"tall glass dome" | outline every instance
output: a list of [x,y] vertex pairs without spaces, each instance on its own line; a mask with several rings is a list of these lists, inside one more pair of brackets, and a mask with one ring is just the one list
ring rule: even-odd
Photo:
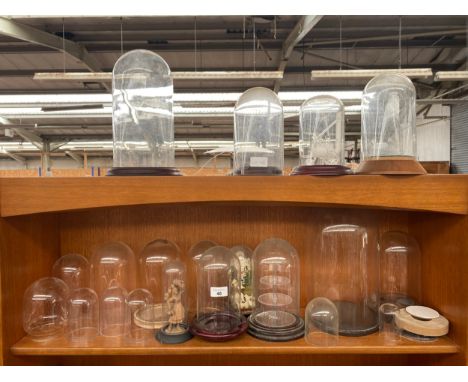
[[262,339],[272,341],[286,341],[301,337],[304,333],[304,322],[300,315],[300,264],[298,255],[294,247],[286,241],[281,239],[271,238],[260,243],[255,250],[252,258],[253,266],[253,290],[255,301],[255,307],[249,318],[249,334]]
[[261,87],[254,87],[243,93],[235,105],[234,114],[234,175],[282,175],[284,163],[284,153],[283,144],[284,138],[283,115],[283,106],[277,95],[272,90]]
[[190,329],[193,334],[212,341],[225,341],[237,337],[247,329],[247,323],[240,310],[241,301],[240,282],[240,265],[239,260],[232,251],[225,247],[217,246],[207,250],[197,262],[197,313],[192,322]]
[[362,102],[361,164],[357,172],[369,174],[422,174],[426,173],[423,167],[417,162],[416,133],[416,93],[414,85],[408,77],[398,74],[382,74],[373,78],[366,86],[363,94]]
[[343,175],[349,173],[349,169],[344,166],[344,139],[345,135],[344,126],[344,106],[340,100],[332,96],[325,95],[313,97],[305,101],[302,105],[300,111],[299,147],[300,161],[300,166],[293,171],[292,175]]
[[379,284],[378,279],[378,257],[377,248],[370,248],[367,229],[361,226],[349,224],[327,226],[322,230],[318,260],[314,268],[314,297],[326,297],[336,306],[339,317],[339,334],[347,336],[362,336],[378,331]]
[[133,50],[121,56],[114,65],[113,74],[113,115],[112,113],[114,146],[113,153],[113,169],[110,175],[174,175],[174,147],[173,100],[173,84],[169,65],[157,54],[147,50]]
[[396,305],[400,308],[420,303],[421,295],[421,255],[419,246],[416,240],[406,233],[397,231],[390,231],[383,234],[379,241],[380,267],[380,291],[381,303],[391,303]]

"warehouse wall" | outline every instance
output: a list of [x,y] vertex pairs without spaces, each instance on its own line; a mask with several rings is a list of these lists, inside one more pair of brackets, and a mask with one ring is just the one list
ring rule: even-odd
[[451,143],[451,169],[453,173],[468,173],[468,110],[465,104],[455,105],[452,109],[452,120]]
[[425,119],[420,116],[417,119],[417,126],[416,130],[417,134],[417,155],[419,161],[450,161],[450,115],[451,111],[449,106],[433,105],[430,111]]

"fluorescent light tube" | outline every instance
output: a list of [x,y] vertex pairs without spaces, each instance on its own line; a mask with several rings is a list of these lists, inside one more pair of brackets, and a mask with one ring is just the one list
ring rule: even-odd
[[428,68],[419,68],[417,69],[387,69],[365,70],[315,70],[311,71],[311,79],[326,78],[367,78],[369,79],[381,74],[402,74],[408,77],[413,78],[427,78],[433,76],[432,69]]

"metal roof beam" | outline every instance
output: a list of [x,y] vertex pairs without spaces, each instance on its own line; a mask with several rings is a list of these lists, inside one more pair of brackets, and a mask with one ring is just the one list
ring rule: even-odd
[[77,162],[81,165],[83,165],[84,161],[82,156],[76,153],[69,150],[66,150],[65,153],[67,155]]
[[[298,23],[295,26],[286,39],[283,44],[278,67],[278,71],[284,71],[287,65],[289,58],[294,50],[294,48],[312,29],[321,19],[324,16],[318,16],[302,16]],[[281,79],[275,81],[274,89],[275,93],[279,91],[281,84]]]
[[45,150],[44,149],[44,142],[42,138],[34,133],[33,133],[22,128],[13,128],[12,130],[18,135],[22,138],[30,142],[41,151]]

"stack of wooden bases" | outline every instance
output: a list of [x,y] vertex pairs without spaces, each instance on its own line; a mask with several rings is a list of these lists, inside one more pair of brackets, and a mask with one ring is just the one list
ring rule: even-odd
[[408,307],[400,309],[395,316],[395,323],[398,328],[402,330],[402,335],[410,339],[422,341],[431,341],[447,334],[449,329],[449,323],[447,319],[439,314],[438,312],[430,308],[422,306],[408,306]]

